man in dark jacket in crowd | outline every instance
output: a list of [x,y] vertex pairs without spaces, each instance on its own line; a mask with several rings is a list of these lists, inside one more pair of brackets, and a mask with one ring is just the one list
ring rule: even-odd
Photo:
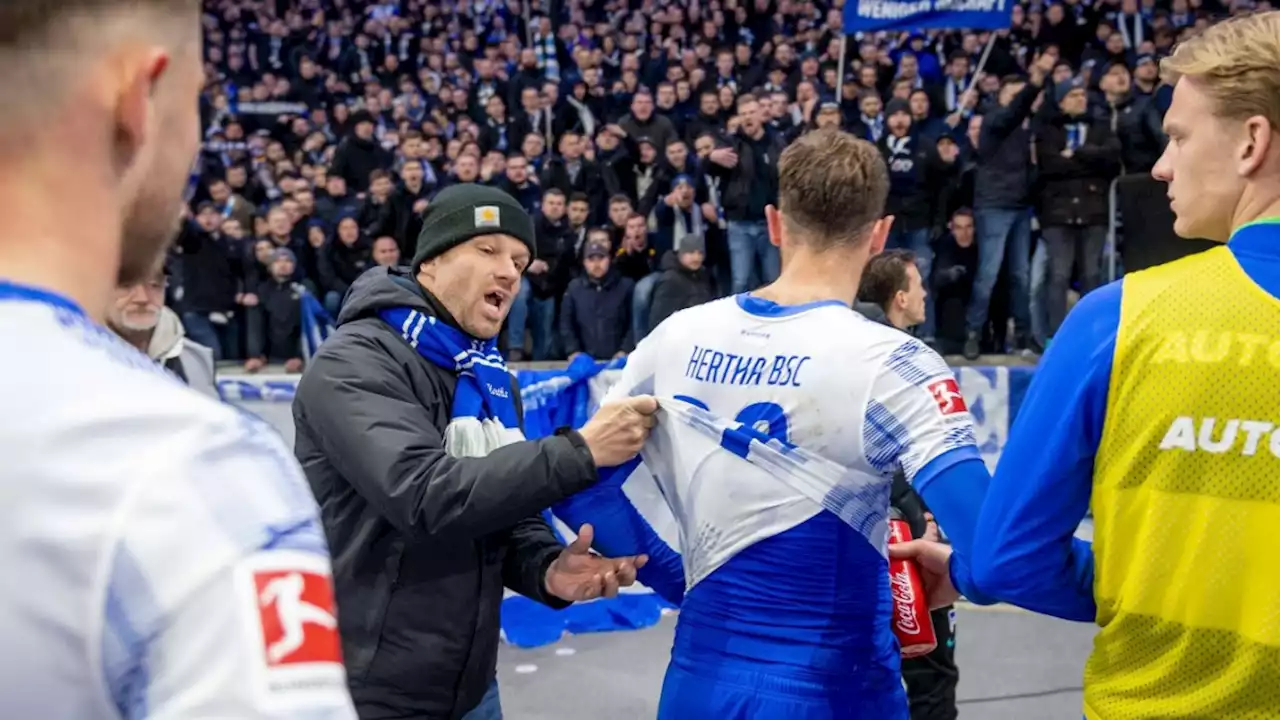
[[360,110],[351,115],[352,133],[336,149],[330,169],[330,174],[344,178],[348,189],[357,194],[366,192],[369,188],[371,173],[375,170],[390,166],[393,159],[390,153],[381,146],[374,136],[374,117],[366,110]]
[[188,335],[196,341],[212,350],[215,360],[240,357],[238,302],[244,295],[238,286],[241,273],[239,261],[243,251],[238,242],[221,234],[217,229],[221,216],[211,203],[202,203],[194,220],[184,220],[175,244],[182,257],[182,321]]
[[561,337],[570,360],[580,352],[597,359],[608,359],[625,354],[634,347],[634,339],[631,334],[633,281],[620,275],[611,265],[610,244],[606,230],[592,230],[583,251],[584,273],[570,282],[562,303],[560,319]]
[[1056,56],[1047,53],[1035,59],[1028,79],[1005,78],[1000,89],[999,104],[984,116],[977,152],[978,163],[974,186],[974,206],[980,263],[966,317],[967,332],[963,355],[972,360],[979,356],[981,333],[987,321],[991,297],[1007,257],[1011,290],[1011,307],[1016,326],[1020,350],[1034,350],[1030,329],[1029,293],[1031,241],[1029,204],[1031,185],[1030,132],[1026,126],[1034,104],[1057,60]]
[[528,161],[524,156],[517,153],[508,156],[505,167],[504,176],[496,181],[494,185],[506,192],[518,201],[520,205],[529,215],[537,214],[541,203],[542,189],[538,186],[536,176],[531,173]]
[[369,239],[361,233],[355,218],[345,217],[339,221],[334,237],[326,242],[318,251],[319,286],[325,308],[333,317],[337,316],[342,300],[352,283],[366,270],[373,265]]
[[597,163],[583,158],[584,142],[582,134],[571,130],[563,134],[559,140],[560,154],[551,158],[541,172],[540,184],[545,191],[555,187],[570,198],[576,193],[586,194],[589,207],[595,213],[603,205],[606,191],[600,168]]
[[1100,285],[1102,254],[1106,239],[1109,214],[1109,185],[1120,169],[1121,144],[1106,120],[1097,120],[1089,111],[1087,94],[1083,82],[1076,78],[1060,83],[1055,89],[1058,111],[1049,113],[1036,130],[1035,145],[1043,188],[1039,218],[1049,261],[1046,305],[1048,313],[1047,335],[1051,338],[1065,318],[1068,289],[1074,267],[1079,269],[1082,295]]
[[556,316],[557,299],[563,294],[575,262],[566,211],[566,197],[558,188],[551,188],[544,193],[540,210],[534,217],[535,252],[509,316],[508,328],[509,358],[516,361],[523,359],[524,333],[529,329],[533,335],[532,360],[537,361],[550,360],[555,352]]
[[428,200],[436,188],[426,183],[423,161],[418,159],[407,159],[400,169],[401,184],[392,192],[388,205],[388,212],[384,215],[382,226],[372,229],[371,237],[389,236],[395,239],[400,249],[401,257],[411,257],[416,247],[416,241],[421,229],[421,216],[429,204]]
[[1099,83],[1106,106],[1100,114],[1121,142],[1122,174],[1149,173],[1163,151],[1167,138],[1162,127],[1162,116],[1149,96],[1142,96],[1134,93],[1130,71],[1124,64],[1116,63],[1109,67]]
[[258,299],[257,305],[247,309],[247,356],[263,362],[283,363],[287,373],[296,373],[302,370],[301,347],[302,315],[301,310],[302,285],[294,280],[297,260],[293,252],[285,247],[274,250],[271,266],[271,277],[259,285],[254,291]]
[[650,333],[668,317],[676,312],[708,302],[717,297],[715,285],[704,263],[705,259],[705,242],[702,236],[687,233],[678,242],[675,250],[664,255],[662,262],[662,272],[653,292],[649,316]]
[[777,202],[777,163],[784,146],[784,141],[764,125],[760,105],[754,95],[744,94],[736,100],[741,129],[731,139],[731,148],[714,150],[709,157],[708,171],[725,179],[721,201],[728,224],[727,232],[732,280],[732,292],[736,294],[750,290],[756,285],[774,282],[780,272],[779,250],[771,244],[765,222],[765,207]]
[[621,119],[617,124],[627,137],[636,142],[642,137],[650,138],[658,152],[663,152],[669,143],[679,138],[676,128],[669,118],[654,112],[654,98],[647,89],[639,89],[632,98],[630,109],[631,113]]
[[647,396],[604,406],[580,432],[565,430],[537,441],[523,439],[518,387],[502,360],[495,341],[534,249],[533,221],[510,196],[494,188],[462,183],[439,193],[423,217],[423,230],[409,268],[378,268],[363,274],[351,288],[334,333],[311,361],[295,397],[296,452],[320,505],[335,568],[340,633],[353,699],[362,718],[496,719],[501,716],[496,677],[500,606],[504,585],[552,607],[610,595],[633,582],[645,558],[606,559],[589,554],[592,530],[583,525],[573,546],[563,548],[539,514],[541,510],[597,482],[597,467],[618,465],[637,454],[655,420],[656,402]]
[[959,208],[951,217],[947,226],[948,232],[938,239],[932,281],[935,308],[937,315],[936,332],[941,354],[957,354],[961,352],[965,338],[965,315],[978,265],[978,253],[975,241],[975,231],[972,211],[967,208]]

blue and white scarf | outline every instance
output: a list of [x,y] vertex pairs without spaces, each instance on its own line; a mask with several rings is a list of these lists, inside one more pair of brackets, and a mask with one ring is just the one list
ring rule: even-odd
[[450,422],[445,433],[445,449],[452,457],[483,457],[499,447],[524,440],[512,393],[514,388],[511,374],[498,348],[496,339],[477,340],[429,315],[404,307],[380,310],[381,319],[390,325],[424,358],[436,366],[455,372],[457,377]]

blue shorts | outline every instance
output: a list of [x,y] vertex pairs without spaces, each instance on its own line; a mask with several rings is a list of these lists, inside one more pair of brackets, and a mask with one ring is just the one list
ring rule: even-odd
[[834,687],[831,681],[821,682],[750,671],[729,669],[722,666],[683,670],[673,661],[666,673],[658,713],[658,720],[836,720],[908,720],[909,714],[905,691],[899,683],[894,691],[877,697],[850,687]]

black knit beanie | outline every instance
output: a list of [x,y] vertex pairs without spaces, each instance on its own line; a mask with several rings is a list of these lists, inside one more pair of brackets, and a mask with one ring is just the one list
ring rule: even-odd
[[422,216],[422,228],[417,240],[416,250],[410,266],[415,272],[422,262],[429,260],[474,237],[491,234],[505,234],[523,242],[532,254],[536,252],[534,223],[530,216],[510,194],[496,188],[470,183],[450,186],[436,195]]

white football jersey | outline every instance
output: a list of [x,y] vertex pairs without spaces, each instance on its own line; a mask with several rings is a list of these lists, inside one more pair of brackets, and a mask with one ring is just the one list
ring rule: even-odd
[[[683,554],[689,588],[720,567],[745,547],[798,526],[825,509],[836,513],[884,554],[891,477],[900,468],[911,482],[935,459],[957,450],[950,458],[978,458],[971,418],[951,371],[934,351],[909,335],[867,319],[836,300],[787,307],[742,294],[685,310],[664,321],[629,357],[621,381],[613,387],[604,402],[635,394],[653,394],[666,404],[643,455],[647,473],[634,473],[623,487],[651,524]],[[678,541],[661,531],[668,523],[635,500],[651,475],[678,528]]]
[[58,296],[0,281],[0,565],[5,573],[0,602],[0,717],[82,720],[125,718],[355,718],[340,657],[328,555],[314,500],[296,463],[273,430],[254,419],[193,391]]

